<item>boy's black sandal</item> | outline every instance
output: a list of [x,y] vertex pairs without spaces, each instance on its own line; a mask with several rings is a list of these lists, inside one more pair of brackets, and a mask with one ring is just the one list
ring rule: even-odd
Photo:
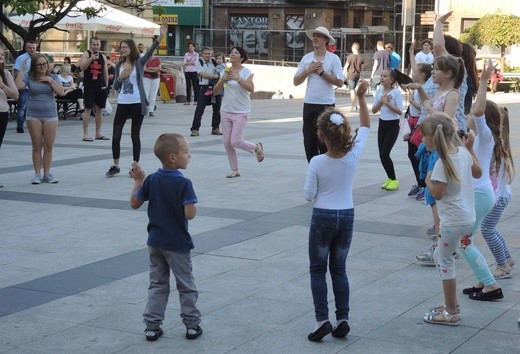
[[[196,339],[203,333],[202,329],[198,324],[196,328],[191,328],[187,329],[186,334],[186,338],[190,340],[192,340]],[[189,331],[190,330],[194,330],[195,332],[194,334],[190,334]]]

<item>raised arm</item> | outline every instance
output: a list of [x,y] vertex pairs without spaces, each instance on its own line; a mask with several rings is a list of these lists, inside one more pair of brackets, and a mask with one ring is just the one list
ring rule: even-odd
[[446,14],[439,16],[436,21],[434,26],[433,43],[433,52],[436,57],[443,56],[449,54],[445,46],[445,41],[442,26],[452,14],[453,12],[451,11]]
[[360,80],[358,84],[357,93],[358,100],[359,106],[360,122],[360,126],[370,128],[370,116],[367,105],[365,97],[367,91],[369,86],[368,82],[364,81],[365,80]]
[[479,87],[477,93],[475,101],[471,108],[471,112],[476,116],[482,116],[485,111],[487,91],[487,83],[493,73],[495,69],[491,60],[491,59],[485,64],[481,74]]
[[410,46],[409,52],[410,64],[411,71],[413,72],[417,70],[417,62],[415,56],[415,42],[412,42]]

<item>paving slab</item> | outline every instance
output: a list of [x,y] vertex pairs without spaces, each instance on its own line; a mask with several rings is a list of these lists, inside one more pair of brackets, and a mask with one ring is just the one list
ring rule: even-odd
[[[192,180],[199,200],[197,217],[189,223],[194,242],[193,264],[204,333],[197,341],[187,341],[179,310],[178,292],[173,282],[163,327],[165,334],[154,344],[144,340],[142,314],[147,300],[148,266],[146,243],[147,209],[131,210],[128,202],[133,182],[127,175],[132,155],[129,123],[124,130],[121,145],[121,174],[109,179],[104,175],[111,163],[111,141],[83,142],[81,120],[60,121],[54,152],[53,172],[59,179],[59,184],[31,186],[32,169],[30,135],[15,133],[15,122],[10,122],[0,152],[0,216],[0,352],[14,353],[280,353],[432,353],[519,352],[520,331],[516,322],[520,314],[520,286],[518,269],[511,279],[499,280],[505,294],[504,300],[488,303],[472,301],[459,290],[474,284],[473,274],[463,259],[456,261],[462,322],[458,328],[428,325],[422,321],[423,312],[444,302],[437,269],[418,265],[415,255],[428,249],[433,242],[425,231],[432,225],[431,210],[424,204],[406,196],[414,180],[404,143],[398,140],[392,152],[401,189],[392,193],[379,188],[385,177],[377,154],[377,116],[371,117],[372,131],[360,163],[354,187],[355,215],[354,236],[347,263],[350,287],[350,333],[345,340],[328,336],[320,343],[310,343],[306,337],[315,325],[310,286],[307,239],[312,206],[302,198],[306,169],[301,130],[302,100],[254,100],[245,139],[263,142],[266,158],[260,165],[252,154],[238,151],[241,178],[228,179],[229,166],[221,137],[210,135],[210,108],[204,114],[200,137],[188,137],[195,106],[158,102],[156,116],[144,119],[141,135],[142,146],[141,165],[149,174],[160,166],[152,151],[156,138],[163,132],[179,132],[188,138],[192,160],[184,174]],[[507,240],[513,258],[520,262],[520,240],[517,236],[520,219],[520,198],[513,198],[498,226]],[[516,164],[520,167],[520,125],[514,118],[520,116],[520,95],[502,94],[491,97],[502,106],[506,105],[511,113],[512,147]],[[348,112],[349,98],[338,94],[337,105],[357,127],[359,120],[355,112]],[[492,268],[493,256],[479,234],[475,242]],[[102,132],[109,137],[114,115],[105,117]],[[332,288],[328,277],[331,320],[335,321]],[[513,195],[520,194],[519,178],[512,183]]]

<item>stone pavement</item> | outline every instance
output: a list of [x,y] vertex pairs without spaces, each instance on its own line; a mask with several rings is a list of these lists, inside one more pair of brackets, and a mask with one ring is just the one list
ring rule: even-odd
[[[421,315],[431,307],[444,303],[438,271],[415,263],[415,255],[432,245],[425,231],[432,225],[430,209],[406,195],[413,180],[404,142],[398,141],[392,154],[402,189],[392,193],[378,188],[386,177],[379,162],[376,143],[377,117],[373,117],[372,133],[361,161],[355,185],[356,219],[354,236],[347,264],[351,290],[350,334],[343,341],[327,335],[321,343],[310,343],[305,336],[313,329],[314,319],[308,272],[307,237],[311,208],[302,193],[306,170],[301,131],[302,100],[256,100],[245,138],[264,143],[266,158],[260,165],[252,155],[239,151],[241,178],[226,179],[229,167],[220,137],[210,135],[210,106],[204,117],[200,138],[188,137],[195,106],[159,102],[156,117],[145,119],[142,130],[142,166],[150,173],[161,165],[153,154],[153,143],[162,132],[177,132],[187,135],[193,160],[184,174],[192,180],[199,199],[197,216],[189,225],[195,244],[193,262],[204,333],[197,341],[186,341],[174,285],[163,326],[165,334],[155,343],[145,342],[142,312],[147,298],[146,206],[135,212],[129,208],[129,196],[133,183],[126,173],[131,163],[130,125],[126,125],[122,142],[121,174],[108,180],[104,175],[111,163],[111,141],[83,142],[80,120],[61,121],[54,151],[54,174],[61,180],[57,185],[31,185],[32,171],[29,134],[16,134],[14,122],[10,123],[0,154],[0,216],[0,352],[15,353],[365,353],[450,353],[519,352],[520,283],[518,270],[511,279],[499,280],[505,294],[504,300],[488,303],[471,301],[459,289],[473,284],[471,272],[463,259],[456,262],[462,318],[459,328],[424,324]],[[520,265],[520,198],[514,197],[500,224],[515,259]],[[520,149],[520,95],[498,94],[493,98],[510,108],[513,146],[517,156]],[[494,260],[480,235],[480,248],[490,264]],[[106,117],[102,133],[110,135],[113,117]],[[338,107],[345,108],[350,104],[346,96],[338,96]],[[518,177],[513,186],[515,196],[520,195]],[[355,114],[348,112],[355,127],[359,123]]]

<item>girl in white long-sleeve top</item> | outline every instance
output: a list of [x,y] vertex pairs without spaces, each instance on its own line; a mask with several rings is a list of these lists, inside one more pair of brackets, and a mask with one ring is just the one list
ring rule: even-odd
[[[325,111],[317,120],[318,138],[326,144],[327,152],[313,157],[309,164],[304,189],[304,195],[307,201],[314,201],[314,205],[309,235],[309,252],[311,287],[315,311],[316,323],[315,330],[308,335],[309,341],[318,341],[330,333],[335,337],[345,337],[350,330],[348,322],[349,306],[349,286],[345,264],[353,233],[354,209],[352,194],[352,188],[357,167],[370,130],[370,118],[365,98],[368,82],[361,81],[357,91],[360,113],[360,127],[356,134],[352,134],[352,127],[346,118],[338,111],[332,108]],[[326,275],[328,262],[333,285],[336,309],[336,326],[334,329],[329,320]]]

